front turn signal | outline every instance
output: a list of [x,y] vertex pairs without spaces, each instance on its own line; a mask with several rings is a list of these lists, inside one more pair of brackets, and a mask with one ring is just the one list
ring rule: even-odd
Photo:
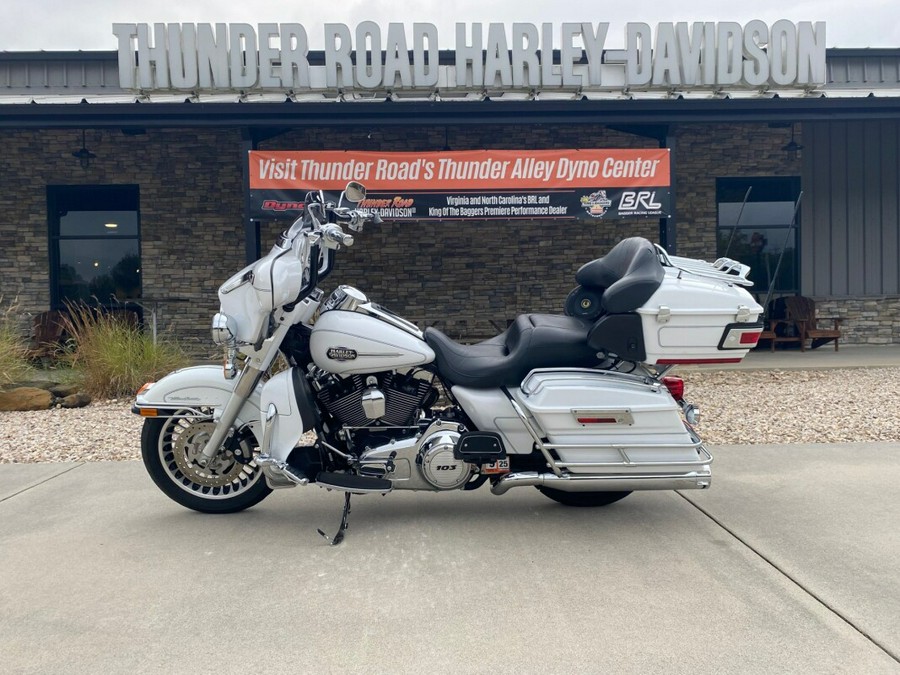
[[147,382],[139,388],[140,389],[136,392],[136,396],[139,396],[149,389],[156,382]]

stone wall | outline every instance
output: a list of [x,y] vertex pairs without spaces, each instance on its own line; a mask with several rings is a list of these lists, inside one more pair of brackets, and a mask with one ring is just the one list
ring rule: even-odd
[[[86,170],[71,155],[81,144],[80,131],[34,131],[0,132],[7,158],[0,172],[0,295],[6,301],[17,296],[24,312],[37,313],[49,307],[47,184],[138,184],[140,188],[143,288],[144,297],[185,297],[190,303],[162,305],[161,327],[179,336],[197,354],[210,353],[209,317],[217,308],[216,287],[244,264],[240,137],[239,130],[150,130],[136,137],[116,131],[88,130],[87,147],[98,156]],[[373,299],[423,325],[435,325],[456,338],[472,340],[495,334],[521,311],[560,312],[578,266],[602,254],[623,237],[638,235],[658,241],[659,224],[657,220],[586,223],[551,221],[446,221],[425,223],[388,223],[360,234],[353,249],[341,252],[336,272],[323,286],[347,283],[360,287]],[[790,131],[761,124],[733,125],[680,126],[674,129],[678,254],[715,259],[716,183],[716,177],[800,175],[800,164],[781,151]],[[656,147],[656,141],[596,126],[424,126],[399,129],[357,128],[346,130],[311,129],[289,132],[262,145],[268,149],[436,150],[447,145],[454,150],[487,148]],[[899,342],[900,297],[820,301],[820,313],[844,316],[847,342]],[[262,250],[267,251],[284,224],[271,222],[262,226]]]
[[144,135],[126,135],[117,130],[87,130],[86,145],[97,156],[85,170],[71,154],[81,146],[81,131],[34,131],[0,132],[0,142],[6,153],[0,176],[0,265],[4,271],[0,281],[0,296],[5,302],[18,297],[24,331],[29,323],[28,316],[49,309],[50,297],[47,185],[139,184],[140,194],[140,218],[143,296],[148,297],[184,297],[191,302],[160,306],[160,325],[186,341],[195,353],[206,348],[210,313],[216,306],[215,290],[222,280],[244,264],[240,135],[238,131],[193,129],[187,130],[148,130]]
[[[766,123],[750,124],[681,125],[676,128],[673,164],[676,175],[678,246],[679,255],[709,259],[716,259],[716,226],[717,222],[716,179],[728,177],[779,176],[800,176],[802,163],[781,149],[790,138],[790,128],[770,128]],[[801,135],[796,134],[797,143],[802,143]]]
[[[841,344],[864,344],[879,345],[900,343],[900,296],[883,296],[879,297],[828,299],[815,297],[817,317],[835,317],[844,319],[841,325]],[[833,328],[833,322],[820,320],[818,324],[820,328]]]

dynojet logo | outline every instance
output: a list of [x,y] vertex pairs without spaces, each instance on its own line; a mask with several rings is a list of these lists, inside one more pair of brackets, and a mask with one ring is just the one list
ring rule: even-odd
[[[555,24],[456,23],[452,65],[439,65],[439,52],[451,42],[432,23],[389,23],[386,30],[373,21],[363,21],[352,30],[343,23],[324,23],[324,65],[310,65],[310,41],[305,27],[300,23],[221,24],[113,23],[113,32],[118,40],[118,69],[121,88],[135,90],[220,91],[277,90],[288,92],[354,90],[450,90],[517,89],[521,90],[654,88],[781,87],[820,85],[826,82],[826,23],[754,20],[742,25],[735,22],[658,23],[654,29],[647,23],[626,23],[623,43],[609,38],[610,23],[579,22]],[[558,50],[559,62],[551,57]]]

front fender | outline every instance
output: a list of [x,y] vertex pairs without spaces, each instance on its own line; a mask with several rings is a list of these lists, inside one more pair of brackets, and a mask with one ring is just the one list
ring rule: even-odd
[[[223,409],[229,399],[238,380],[224,378],[222,366],[205,365],[180,369],[167,375],[137,395],[135,403],[135,412],[140,413],[141,409],[155,409],[158,417],[170,416],[177,410],[211,407],[219,410]],[[239,412],[236,426],[249,425],[260,442],[259,426],[260,394],[263,386],[259,383]]]

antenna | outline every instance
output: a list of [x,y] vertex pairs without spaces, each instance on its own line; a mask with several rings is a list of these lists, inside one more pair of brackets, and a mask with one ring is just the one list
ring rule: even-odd
[[736,231],[740,223],[744,209],[752,190],[752,185],[748,187],[746,192],[735,224],[732,229],[728,244],[722,257],[727,257],[731,246],[735,236]]
[[784,243],[782,247],[768,291],[763,309],[764,313],[768,311],[768,305],[774,290],[783,257],[792,231],[795,227],[796,219],[804,191],[801,190],[795,203],[793,215],[788,228]]

